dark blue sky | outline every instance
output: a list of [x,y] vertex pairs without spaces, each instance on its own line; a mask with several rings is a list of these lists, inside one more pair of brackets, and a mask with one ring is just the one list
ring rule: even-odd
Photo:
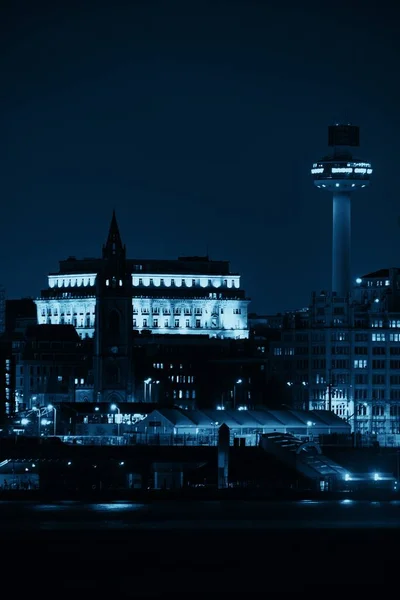
[[147,1],[139,2],[86,2],[79,10],[70,2],[66,11],[48,4],[10,2],[0,10],[0,132],[2,218],[0,222],[0,278],[11,297],[38,295],[48,272],[58,269],[57,261],[68,256],[98,256],[115,206],[129,257],[170,258],[187,254],[205,254],[208,247],[211,258],[230,260],[233,269],[241,273],[254,310],[266,313],[307,305],[311,291],[330,287],[331,198],[313,187],[309,172],[312,163],[326,152],[328,124],[341,119],[361,125],[361,157],[373,161],[374,175],[371,187],[356,195],[353,202],[353,269],[355,275],[386,266],[400,266],[400,243],[398,185],[400,127],[398,69],[400,50],[398,38],[399,9],[386,2],[335,2],[273,3],[262,1]]

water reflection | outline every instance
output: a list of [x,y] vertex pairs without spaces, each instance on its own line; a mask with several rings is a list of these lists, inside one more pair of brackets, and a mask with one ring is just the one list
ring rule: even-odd
[[69,511],[71,510],[71,506],[64,506],[61,504],[36,504],[31,507],[35,511],[47,511],[52,512]]
[[93,511],[120,512],[130,512],[139,510],[145,508],[146,505],[142,504],[131,503],[121,502],[114,502],[110,503],[100,503],[86,505],[88,509]]
[[146,504],[119,501],[104,503],[92,503],[88,504],[75,501],[62,501],[58,503],[32,504],[31,507],[34,511],[53,512],[58,512],[62,511],[66,512],[75,511],[112,512],[128,512],[137,511],[145,508]]

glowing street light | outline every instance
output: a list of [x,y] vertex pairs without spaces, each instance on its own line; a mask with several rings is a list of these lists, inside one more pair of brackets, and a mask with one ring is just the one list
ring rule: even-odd
[[240,378],[238,379],[237,379],[234,385],[234,399],[233,397],[234,403],[233,401],[234,406],[233,407],[235,411],[236,407],[236,386],[242,384],[243,382],[244,381]]
[[40,439],[41,435],[41,416],[42,412],[40,407],[39,407],[36,406],[31,409],[36,412],[37,412],[38,418],[38,436]]
[[48,410],[53,410],[54,417],[53,421],[54,425],[54,436],[56,436],[56,425],[57,415],[57,411],[54,405],[50,404],[47,407]]
[[149,377],[144,380],[144,401],[146,402],[149,397],[149,401],[151,402],[152,398],[151,399],[152,385],[152,379],[153,378]]
[[214,426],[214,445],[217,445],[217,435],[216,430],[217,432],[217,426],[220,424],[218,423],[220,422],[216,421],[212,423]]
[[111,405],[110,409],[113,411],[117,411],[118,416],[117,427],[118,442],[119,444],[120,430],[120,417],[121,411],[120,413],[120,409],[115,403]]

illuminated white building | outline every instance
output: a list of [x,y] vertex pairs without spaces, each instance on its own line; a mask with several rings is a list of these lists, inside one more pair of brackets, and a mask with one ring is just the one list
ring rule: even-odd
[[[131,259],[127,261],[132,275],[133,294],[132,299],[132,317],[133,329],[140,332],[149,331],[159,334],[195,334],[221,338],[243,339],[248,337],[247,311],[249,302],[240,283],[240,275],[230,272],[229,261],[213,261],[206,257],[182,257],[175,260],[139,260]],[[78,259],[71,257],[60,262],[59,272],[48,275],[48,288],[41,291],[41,297],[36,300],[38,324],[73,324],[81,338],[95,336],[96,278],[102,263],[102,258]]]

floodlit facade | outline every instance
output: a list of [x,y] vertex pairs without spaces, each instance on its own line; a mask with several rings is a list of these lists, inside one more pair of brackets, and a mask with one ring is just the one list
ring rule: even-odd
[[[127,263],[131,274],[132,284],[132,329],[139,332],[148,331],[161,334],[203,335],[220,338],[248,339],[247,310],[249,301],[241,287],[240,274],[230,272],[229,261],[213,261],[206,257],[182,257],[175,260],[151,260],[128,259]],[[96,277],[102,269],[103,259],[99,258],[79,260],[72,257],[60,262],[59,272],[48,275],[48,286],[36,301],[38,324],[73,324],[81,338],[93,337],[95,330],[96,300]]]

